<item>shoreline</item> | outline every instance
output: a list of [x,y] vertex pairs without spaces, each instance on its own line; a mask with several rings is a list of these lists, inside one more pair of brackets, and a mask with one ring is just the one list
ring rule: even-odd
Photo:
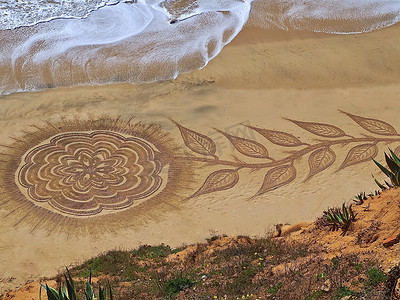
[[[400,60],[396,52],[396,43],[400,41],[398,35],[400,24],[396,24],[385,28],[361,34],[340,35],[305,31],[291,31],[264,29],[245,25],[242,30],[228,45],[223,48],[221,53],[200,69],[181,74],[175,79],[156,82],[138,83],[125,83],[113,82],[90,85],[82,83],[77,85],[29,91],[20,90],[1,95],[0,99],[16,93],[37,93],[66,88],[66,89],[132,85],[140,90],[159,85],[169,85],[173,86],[193,82],[200,85],[212,81],[219,87],[228,89],[239,86],[246,89],[277,89],[281,88],[302,89],[340,88],[398,84],[400,76]],[[242,79],[242,74],[246,74],[246,80]],[[227,64],[230,68],[223,68]]]

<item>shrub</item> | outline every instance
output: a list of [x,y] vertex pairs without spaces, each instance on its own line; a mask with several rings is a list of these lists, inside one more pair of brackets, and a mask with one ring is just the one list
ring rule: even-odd
[[164,290],[168,297],[172,298],[177,294],[182,291],[189,288],[193,287],[196,282],[188,277],[183,275],[179,275],[179,276],[173,278],[165,282],[164,286]]
[[373,267],[367,271],[368,282],[366,283],[370,286],[376,287],[379,283],[386,281],[386,276],[383,271],[377,268]]

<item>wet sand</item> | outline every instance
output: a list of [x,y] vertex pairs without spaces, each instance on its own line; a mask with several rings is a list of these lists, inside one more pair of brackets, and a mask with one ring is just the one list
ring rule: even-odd
[[[0,98],[0,144],[10,145],[27,130],[36,131],[32,126],[48,121],[57,124],[63,118],[95,119],[106,113],[113,119],[140,121],[159,126],[162,132],[169,133],[181,156],[189,157],[178,165],[186,171],[184,175],[167,178],[178,187],[171,197],[159,197],[163,205],[155,204],[157,200],[113,214],[114,219],[98,217],[81,217],[82,230],[60,223],[53,232],[44,225],[33,229],[34,225],[26,215],[29,211],[23,207],[15,213],[8,202],[0,204],[1,221],[0,236],[0,291],[20,285],[29,279],[53,275],[64,266],[79,262],[110,249],[128,249],[143,244],[166,243],[174,247],[203,240],[214,233],[239,234],[262,236],[276,223],[292,223],[317,218],[326,207],[338,205],[362,191],[369,192],[377,189],[370,174],[383,178],[370,159],[375,155],[380,162],[388,146],[395,150],[400,144],[400,140],[387,125],[379,134],[373,132],[381,123],[356,117],[380,119],[400,131],[399,115],[400,75],[400,26],[396,26],[360,35],[335,35],[261,30],[248,27],[212,61],[204,69],[180,76],[174,81],[142,85],[121,84],[108,86],[63,88],[31,93],[18,93]],[[190,150],[185,144],[178,128],[170,119],[213,140],[218,161]],[[245,125],[292,134],[287,143],[303,142],[300,146],[286,147],[272,142]],[[224,189],[219,185],[209,186],[206,179],[211,173],[227,169],[237,171],[238,179],[227,176],[226,185],[235,183],[233,187]],[[311,133],[316,123],[335,125],[343,131],[328,137]],[[213,128],[251,141],[237,146],[245,153],[253,146],[253,156],[240,153],[225,136]],[[368,131],[340,110],[349,113],[362,124],[372,124]],[[309,122],[305,129],[289,120]],[[263,150],[267,150],[269,158],[256,158]],[[203,162],[192,157],[208,158]],[[196,197],[187,198],[200,189]],[[252,199],[260,190],[264,193]],[[7,189],[1,185],[2,195]],[[38,217],[41,211],[32,211]],[[117,227],[120,216],[122,225]],[[24,145],[28,148],[36,145]]]

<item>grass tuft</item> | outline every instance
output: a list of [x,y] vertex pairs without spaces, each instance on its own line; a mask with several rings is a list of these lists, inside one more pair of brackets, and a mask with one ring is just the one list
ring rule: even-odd
[[163,289],[168,298],[173,298],[179,293],[184,290],[192,288],[196,283],[196,281],[192,279],[185,275],[181,274],[169,280],[164,283]]
[[375,267],[371,267],[367,272],[367,274],[368,280],[366,284],[369,286],[375,287],[381,283],[386,281],[387,277],[382,270],[379,269]]

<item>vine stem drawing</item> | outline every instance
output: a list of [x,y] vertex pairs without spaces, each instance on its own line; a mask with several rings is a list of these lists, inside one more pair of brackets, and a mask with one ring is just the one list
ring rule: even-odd
[[[220,166],[225,168],[213,172],[207,177],[203,184],[190,198],[232,188],[238,183],[240,178],[239,173],[241,169],[259,170],[268,169],[260,188],[251,199],[288,184],[297,178],[296,161],[308,155],[309,172],[304,182],[333,165],[337,157],[332,147],[354,145],[348,152],[342,163],[336,172],[351,166],[369,161],[376,157],[379,151],[378,147],[379,143],[391,144],[400,141],[400,136],[392,125],[380,120],[356,115],[341,111],[349,117],[358,125],[373,135],[360,134],[363,137],[354,137],[335,125],[313,122],[307,122],[290,119],[285,119],[300,127],[304,130],[321,138],[313,144],[305,143],[290,133],[245,125],[247,127],[261,135],[273,144],[284,147],[298,148],[298,150],[285,151],[290,154],[280,159],[271,158],[265,145],[253,140],[235,136],[215,128],[214,129],[228,139],[239,154],[245,157],[260,159],[260,162],[248,162],[233,155],[233,160],[222,160],[216,154],[216,145],[212,139],[205,135],[185,127],[175,121],[170,119],[179,129],[185,145],[193,152],[202,156],[191,155],[183,156],[171,156],[171,160],[182,162],[188,161],[204,163],[211,166]],[[400,155],[400,145],[393,151]]]
[[326,148],[336,145],[346,145],[352,143],[366,142],[370,142],[376,144],[384,142],[388,143],[395,142],[400,142],[400,137],[396,138],[377,138],[372,137],[368,138],[359,138],[336,140],[328,142],[322,142],[317,144],[311,145],[301,150],[295,151],[290,155],[284,158],[264,163],[250,163],[224,160],[216,159],[212,159],[204,157],[178,156],[175,156],[171,159],[184,161],[186,160],[202,162],[207,163],[213,165],[223,165],[237,167],[238,169],[247,168],[253,169],[254,168],[266,168],[275,166],[281,164],[289,163],[294,161],[299,157],[307,154],[314,150]]

